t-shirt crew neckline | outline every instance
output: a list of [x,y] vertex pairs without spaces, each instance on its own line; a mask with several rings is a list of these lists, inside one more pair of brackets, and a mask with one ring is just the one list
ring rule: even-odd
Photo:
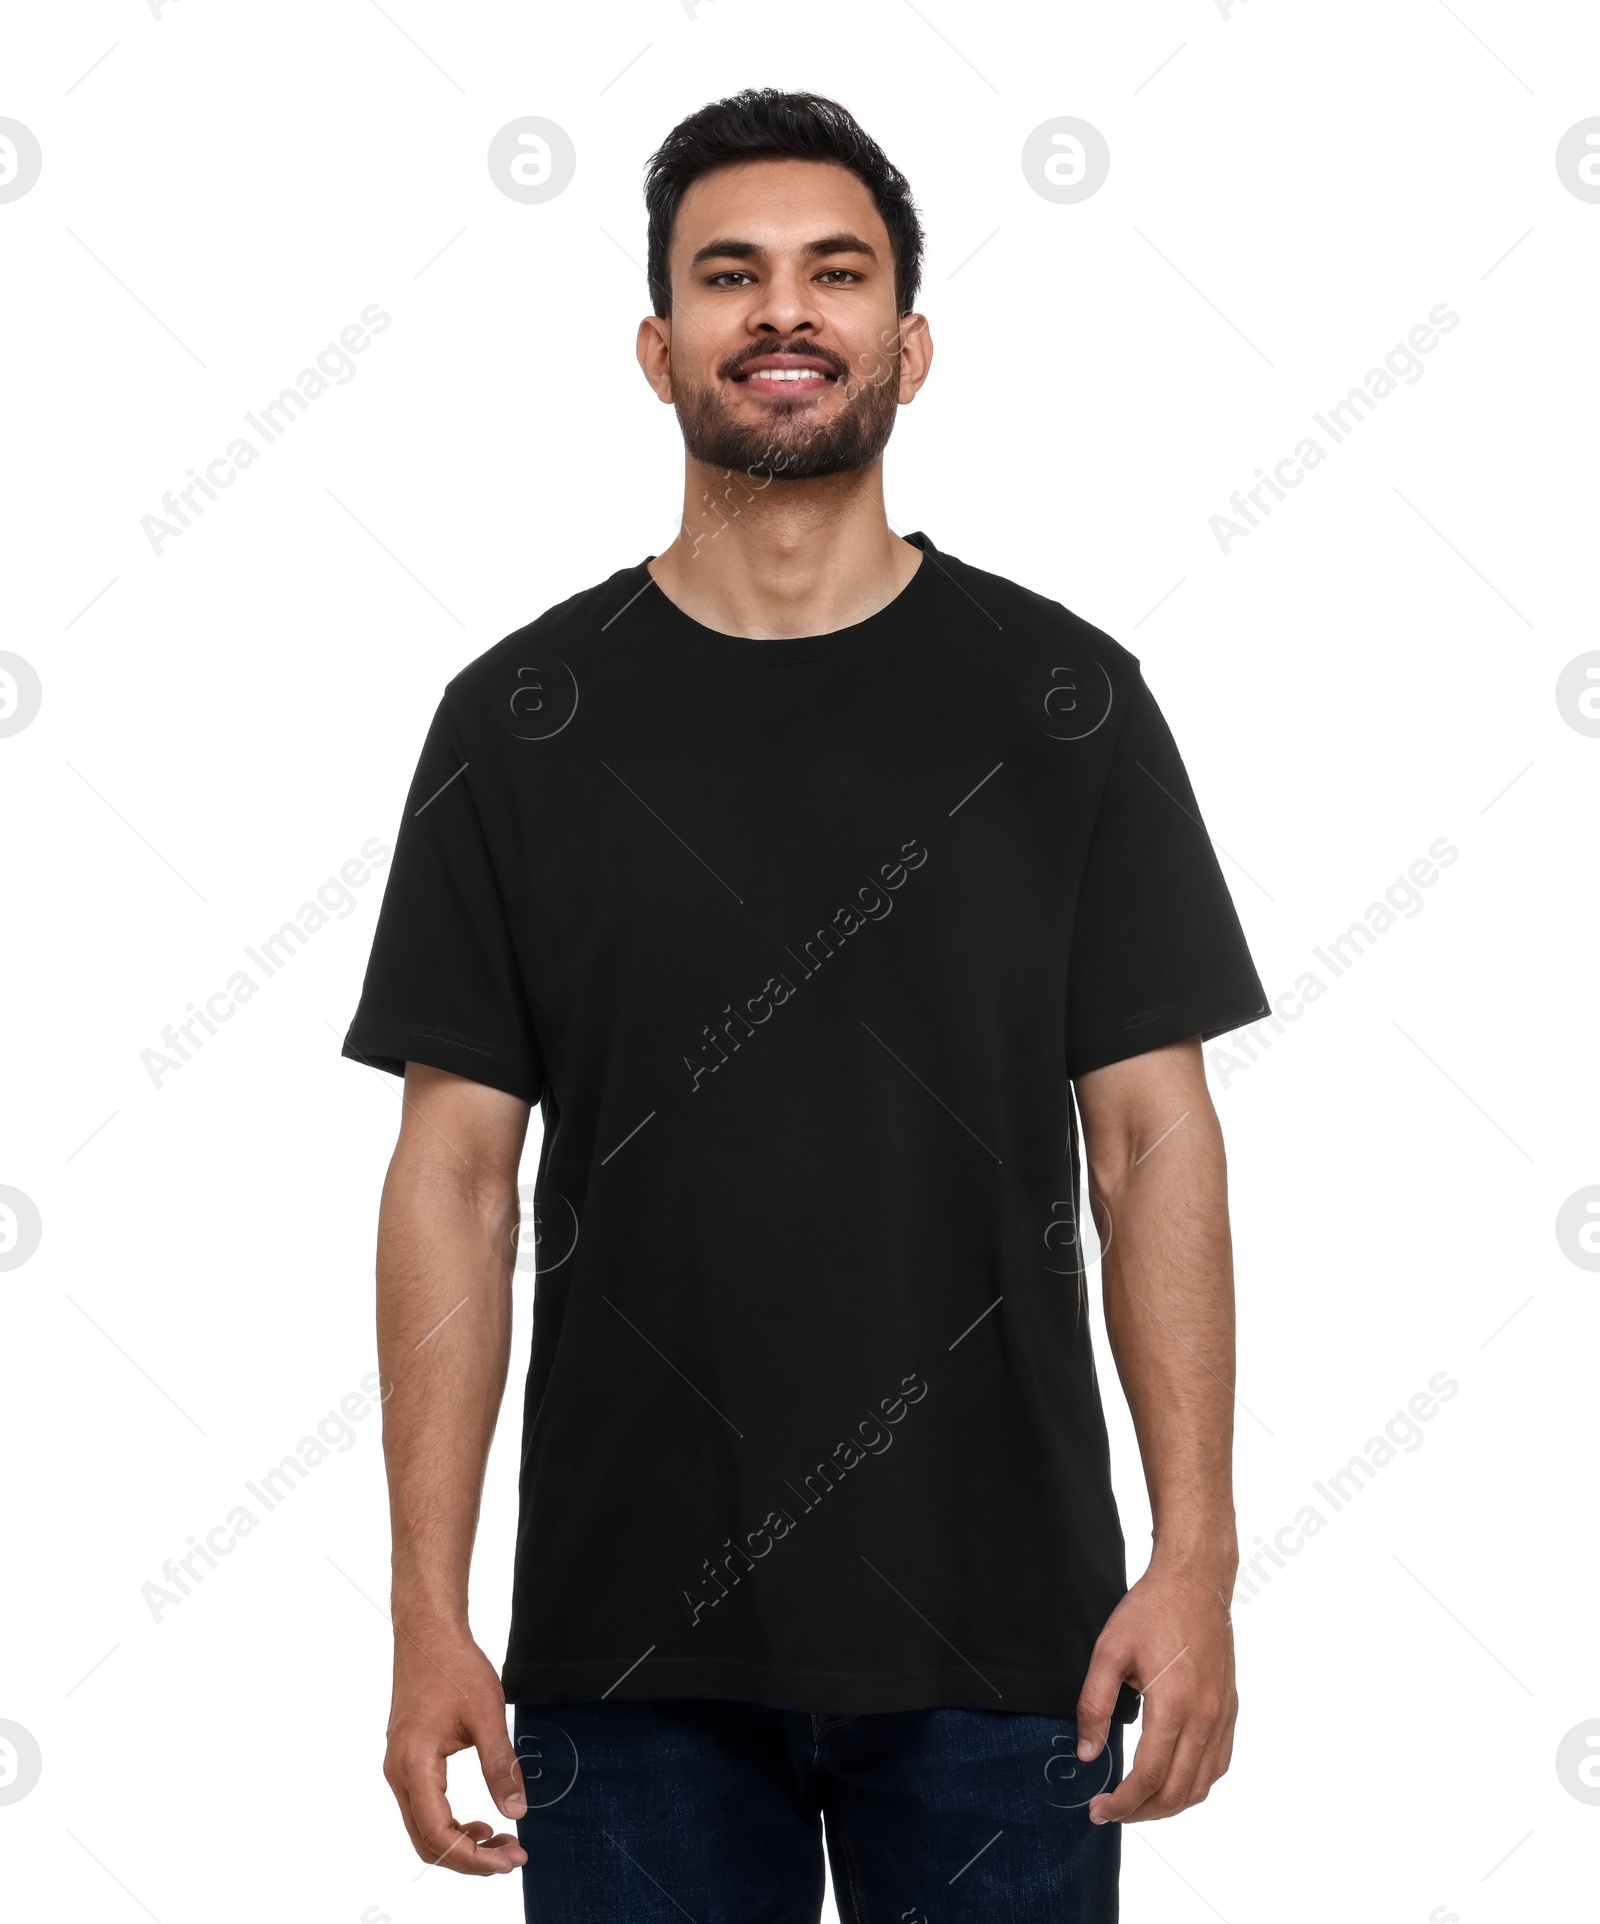
[[903,587],[887,604],[862,620],[822,634],[771,639],[761,639],[726,634],[702,624],[673,602],[648,570],[653,554],[637,565],[645,583],[642,603],[678,635],[727,658],[771,665],[794,665],[824,659],[845,649],[854,652],[906,629],[907,622],[928,613],[926,582],[936,550],[930,538],[919,529],[903,538],[923,552],[923,559]]

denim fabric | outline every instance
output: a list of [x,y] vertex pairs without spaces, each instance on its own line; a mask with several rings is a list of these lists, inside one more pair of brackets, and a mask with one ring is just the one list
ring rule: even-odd
[[523,1871],[526,1918],[533,1924],[733,1924],[816,1924],[822,1903],[824,1829],[841,1924],[1116,1924],[1121,1827],[1089,1823],[1087,1800],[1122,1779],[1124,1728],[1114,1725],[1108,1747],[1089,1765],[1077,1763],[1072,1720],[1017,1712],[945,1708],[865,1714],[779,1709],[732,1701],[694,1699],[567,1702],[516,1706],[514,1731],[530,1807],[517,1829],[529,1860]]

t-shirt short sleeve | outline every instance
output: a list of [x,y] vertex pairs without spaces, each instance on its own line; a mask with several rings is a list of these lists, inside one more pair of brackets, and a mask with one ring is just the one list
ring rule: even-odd
[[537,1103],[543,1092],[544,1076],[505,903],[472,789],[470,766],[445,701],[441,701],[431,723],[408,795],[356,1014],[342,1046],[342,1055],[401,1076],[407,1060],[435,1067]]
[[1069,1078],[1197,1034],[1206,1040],[1271,1013],[1243,931],[1173,736],[1141,674],[1136,672],[1092,833],[1077,905],[1068,967],[1065,1062]]

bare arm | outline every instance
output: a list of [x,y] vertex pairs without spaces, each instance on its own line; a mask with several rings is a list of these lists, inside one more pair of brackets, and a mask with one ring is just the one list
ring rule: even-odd
[[1108,1335],[1135,1426],[1152,1507],[1153,1540],[1150,1566],[1113,1613],[1098,1642],[1079,1706],[1080,1738],[1097,1754],[1122,1680],[1144,1692],[1143,1732],[1132,1768],[1116,1792],[1091,1800],[1095,1822],[1163,1818],[1202,1800],[1229,1763],[1237,1704],[1229,1605],[1238,1559],[1232,1484],[1234,1305],[1225,1155],[1219,1126],[1206,1085],[1198,1037],[1087,1074],[1076,1085],[1084,1127],[1091,1199],[1104,1247],[1102,1285]]
[[400,1135],[385,1181],[380,1212],[377,1269],[378,1348],[385,1393],[383,1440],[391,1510],[394,1679],[385,1772],[418,1855],[471,1875],[515,1870],[527,1857],[515,1837],[480,1821],[458,1825],[446,1799],[446,1757],[474,1746],[496,1806],[509,1819],[522,1815],[523,1789],[507,1727],[499,1674],[472,1638],[468,1622],[468,1577],[487,1459],[508,1371],[518,1165],[529,1114],[529,1104],[502,1092],[422,1065],[408,1064]]

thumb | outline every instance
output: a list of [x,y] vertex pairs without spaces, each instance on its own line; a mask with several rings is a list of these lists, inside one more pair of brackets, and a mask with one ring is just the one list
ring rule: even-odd
[[505,1714],[503,1705],[497,1715],[486,1711],[481,1719],[472,1726],[469,1733],[478,1754],[485,1782],[497,1807],[505,1817],[516,1819],[525,1814],[527,1805],[519,1762],[505,1725]]
[[1118,1698],[1126,1664],[1124,1652],[1103,1633],[1094,1648],[1089,1669],[1080,1693],[1077,1710],[1078,1737],[1077,1754],[1080,1760],[1089,1760],[1096,1756],[1107,1739],[1111,1716]]

